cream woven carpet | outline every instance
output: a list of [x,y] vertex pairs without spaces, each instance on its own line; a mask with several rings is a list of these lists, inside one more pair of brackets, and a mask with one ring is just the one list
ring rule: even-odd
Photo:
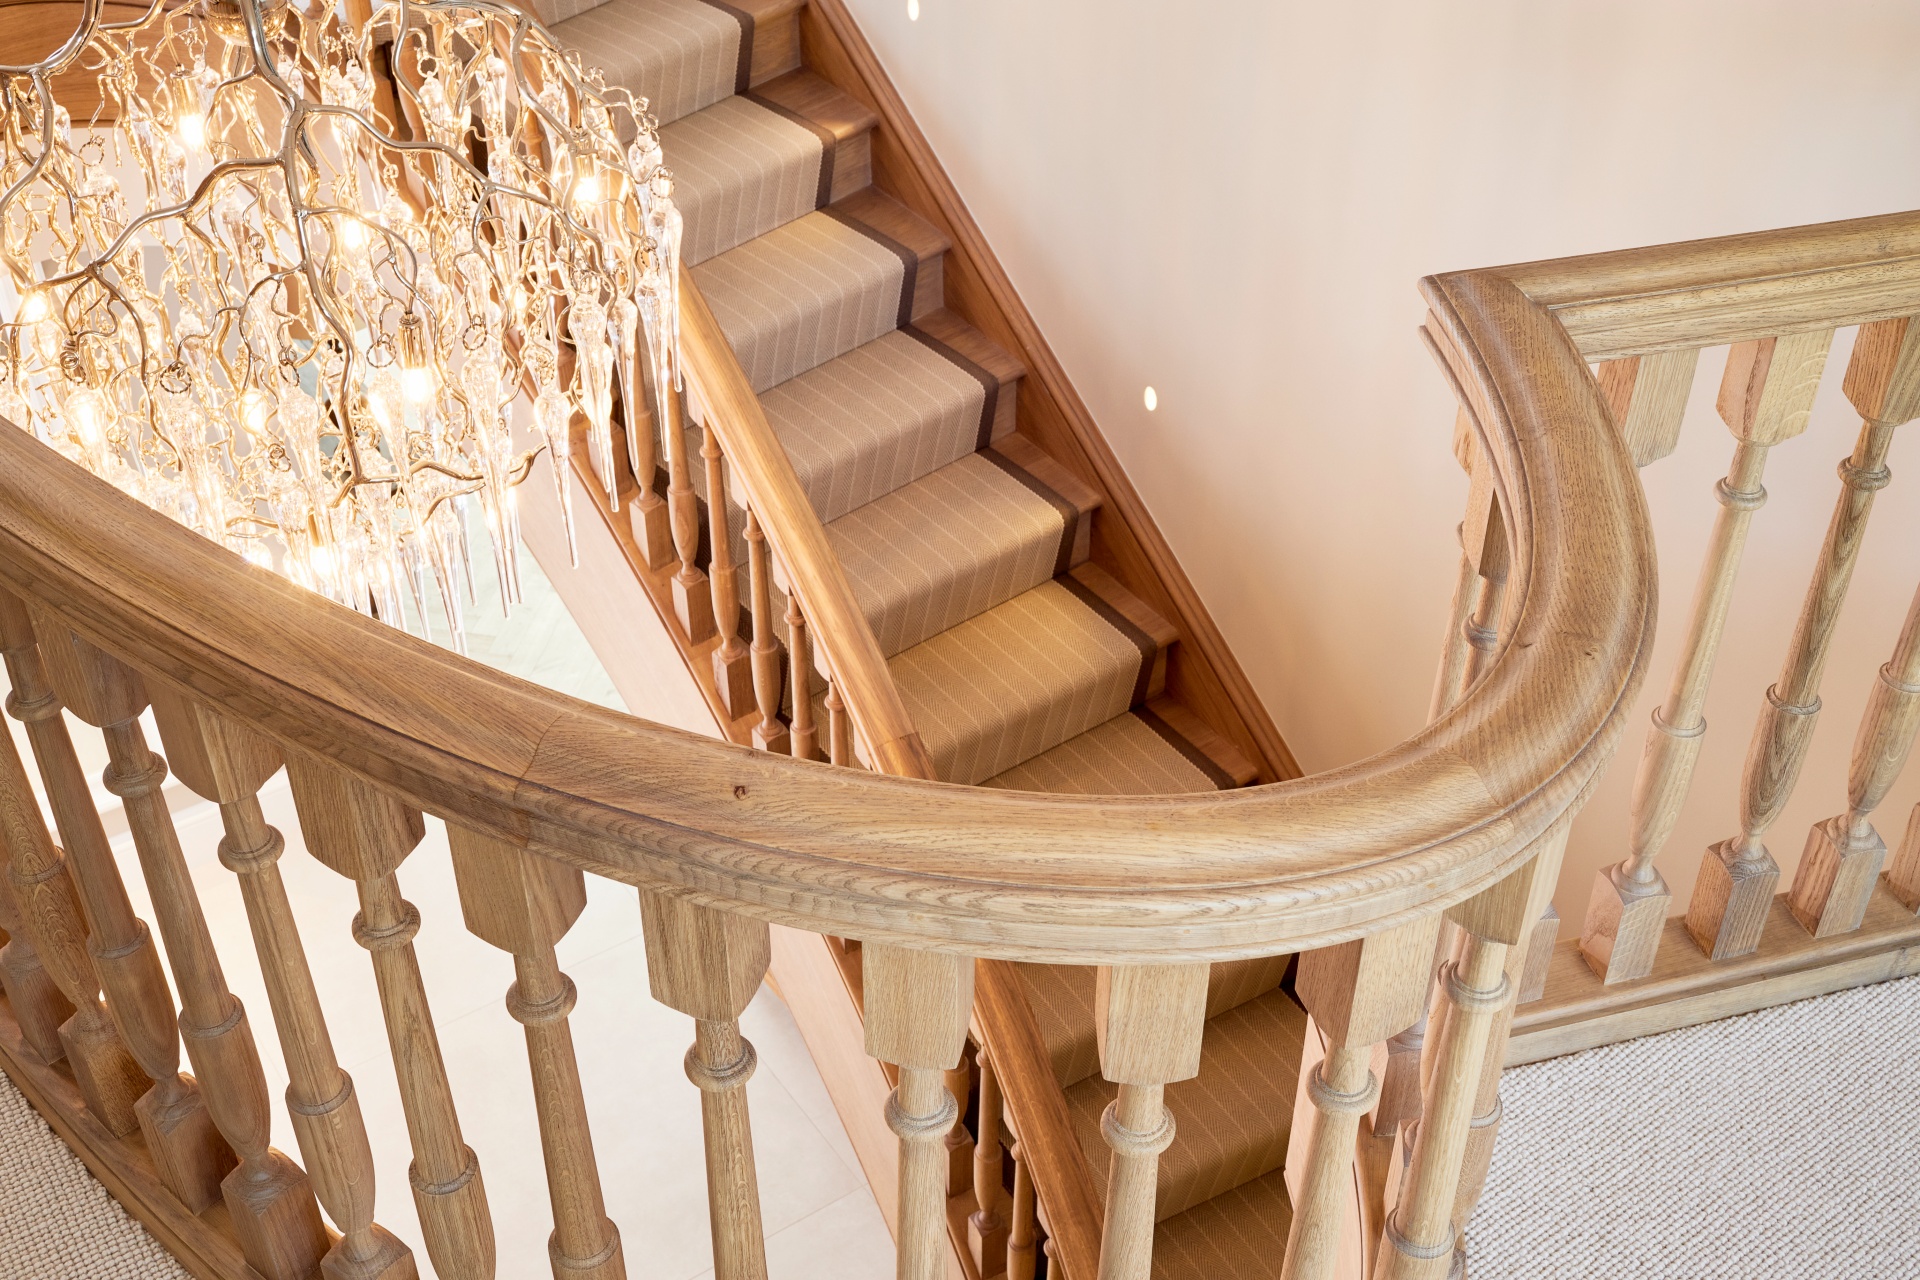
[[187,1273],[119,1205],[54,1134],[6,1077],[0,1074],[0,1278],[20,1280],[190,1280]]
[[1859,989],[1508,1071],[1502,1090],[1505,1114],[1486,1193],[1469,1231],[1469,1274],[1476,1280],[1906,1280],[1920,1276],[1920,1080],[1913,1067],[1915,1035],[1920,1032],[1920,977]]

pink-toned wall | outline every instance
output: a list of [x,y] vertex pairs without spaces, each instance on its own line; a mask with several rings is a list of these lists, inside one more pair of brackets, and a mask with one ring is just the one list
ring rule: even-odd
[[[1920,207],[1920,7],[1860,0],[1613,0],[1609,3],[1377,0],[1373,4],[1119,0],[918,0],[847,0],[1305,766],[1316,770],[1377,751],[1416,729],[1425,711],[1453,574],[1465,481],[1449,455],[1451,400],[1416,338],[1418,277],[1439,271]],[[1777,450],[1707,713],[1710,727],[1694,793],[1662,864],[1683,906],[1701,848],[1733,832],[1738,774],[1762,693],[1778,668],[1856,425],[1837,387],[1852,334],[1841,334],[1808,433]],[[1846,759],[1873,670],[1886,658],[1920,573],[1920,443],[1900,438],[1836,643],[1813,760],[1770,843],[1790,875],[1811,822],[1844,808]],[[1731,442],[1711,406],[1725,352],[1706,352],[1678,452],[1645,473],[1661,551],[1663,625],[1654,670],[1615,765],[1574,840],[1557,905],[1573,928],[1596,867],[1619,857],[1633,762],[1673,660]],[[1920,791],[1915,765],[1882,811],[1881,829],[1896,840]]]

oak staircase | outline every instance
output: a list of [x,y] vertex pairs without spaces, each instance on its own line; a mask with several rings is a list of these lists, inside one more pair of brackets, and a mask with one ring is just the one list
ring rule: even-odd
[[[1141,597],[1192,596],[1176,568],[1165,577],[1114,547],[1129,535],[1159,540],[1132,500],[1115,513],[1094,469],[1056,423],[1085,411],[1030,385],[1025,360],[981,330],[1007,331],[1008,316],[975,283],[995,265],[957,255],[950,221],[965,211],[925,197],[943,178],[916,136],[882,124],[877,99],[907,124],[884,80],[841,10],[782,1],[718,7],[699,0],[612,0],[543,11],[557,39],[654,107],[685,222],[684,261],[741,367],[845,575],[936,778],[959,784],[1077,794],[1165,794],[1224,789],[1298,773],[1229,656],[1218,671],[1181,648],[1182,629]],[[823,677],[803,692],[782,672],[754,671],[769,634],[790,646],[787,599],[776,576],[761,595],[732,585],[764,536],[730,491],[722,513],[710,506],[728,471],[696,394],[684,432],[635,452],[657,460],[647,486],[622,467],[614,506],[586,448],[573,451],[579,494],[592,494],[599,526],[570,536],[609,538],[635,573],[706,692],[719,729],[744,744],[826,759],[831,745],[793,714],[796,695],[813,702],[813,725],[829,722]],[[1289,956],[1217,966],[1208,990],[1200,1077],[1167,1093],[1178,1136],[1161,1160],[1155,1275],[1170,1278],[1252,1269],[1285,1252],[1290,1219],[1284,1173],[1307,1015],[1284,985]],[[1097,1076],[1094,971],[1078,966],[1022,966],[1010,999],[1029,1003],[1050,1070],[1034,1081],[1034,1063],[975,1055],[991,1090],[1058,1090],[1083,1160],[1035,1170],[1040,1202],[1105,1199],[1107,1145],[1100,1124],[1115,1087]],[[968,1274],[988,1278],[1006,1267],[1006,1195],[981,1200],[966,1167],[951,1182],[954,1248]],[[633,614],[606,608],[607,573],[573,573],[554,555],[554,578],[616,671]],[[787,963],[783,947],[773,972],[814,1040],[848,1024],[810,1010],[804,984],[842,985],[824,966]],[[1201,703],[1216,723],[1168,689],[1232,685],[1238,698]],[[830,1080],[845,1110],[865,1104],[854,1081]],[[860,955],[814,942],[851,971]],[[1000,1177],[996,1156],[981,1163],[981,1186]],[[877,1158],[869,1170],[883,1187],[892,1172]],[[674,544],[674,503],[682,504],[681,547]],[[1190,606],[1189,625],[1212,625]]]
[[[608,474],[583,446],[529,481],[527,536],[633,706],[659,703],[663,660],[684,667],[713,738],[598,709],[495,673],[305,593],[172,525],[14,430],[0,430],[0,650],[52,814],[41,814],[10,738],[0,739],[0,1065],[109,1187],[199,1276],[402,1280],[423,1263],[375,1221],[368,1143],[290,912],[258,791],[285,767],[307,851],[354,884],[363,910],[351,923],[378,981],[415,1160],[381,1178],[411,1189],[438,1275],[483,1280],[495,1271],[487,1188],[515,1185],[463,1142],[399,880],[431,814],[447,823],[466,927],[513,956],[552,1196],[554,1274],[615,1280],[633,1270],[601,1190],[556,945],[581,911],[586,873],[638,888],[653,996],[692,1018],[716,1276],[765,1276],[739,1014],[769,971],[804,1031],[891,1227],[905,1280],[1141,1280],[1221,1274],[1438,1280],[1457,1271],[1498,1128],[1500,1066],[1523,1046],[1701,1003],[1712,980],[1657,971],[1659,803],[1648,806],[1632,857],[1598,889],[1582,942],[1554,949],[1551,900],[1569,827],[1611,757],[1652,645],[1653,543],[1636,470],[1669,449],[1700,347],[1735,344],[1721,407],[1747,458],[1805,421],[1807,350],[1859,324],[1847,389],[1866,421],[1834,537],[1859,527],[1894,425],[1920,415],[1920,220],[1915,215],[1430,278],[1425,338],[1460,402],[1454,448],[1470,479],[1459,576],[1427,729],[1374,759],[1304,778],[839,0],[534,0],[553,38],[653,105],[685,218],[684,393],[656,421],[634,401]],[[1763,873],[1721,915],[1806,917],[1820,946],[1775,940],[1726,963],[1811,984],[1912,939],[1920,837],[1876,889],[1883,848],[1834,828],[1826,868],[1777,905]],[[302,1163],[265,1144],[267,1081],[195,899],[161,788],[167,774],[219,807],[283,1044]],[[116,867],[68,722],[101,730],[181,1007]],[[1918,642],[1904,632],[1881,710],[1863,726],[1855,836],[1911,741]],[[1788,685],[1822,660],[1819,627],[1793,643]],[[1656,797],[1686,787],[1650,749]],[[1812,598],[1834,597],[1831,545]],[[139,727],[151,709],[166,760]]]

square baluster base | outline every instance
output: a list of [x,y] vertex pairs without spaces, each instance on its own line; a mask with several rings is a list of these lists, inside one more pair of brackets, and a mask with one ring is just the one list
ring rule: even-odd
[[1689,933],[1708,957],[1718,961],[1752,953],[1757,946],[1775,894],[1780,874],[1778,866],[1762,845],[1752,858],[1741,858],[1735,851],[1736,840],[1730,839],[1712,845],[1703,858],[1685,921]]
[[244,1257],[263,1280],[306,1280],[327,1251],[329,1242],[307,1174],[299,1165],[279,1151],[270,1149],[254,1171],[238,1166],[223,1179],[222,1192]]
[[238,1160],[215,1127],[191,1076],[180,1076],[184,1091],[169,1103],[161,1104],[158,1086],[151,1087],[136,1105],[139,1126],[162,1182],[189,1209],[198,1215],[221,1197],[221,1181]]
[[1846,814],[1815,823],[1811,830],[1788,897],[1788,907],[1794,916],[1814,937],[1823,938],[1853,931],[1860,926],[1887,853],[1884,840],[1870,827],[1864,839],[1850,840]]
[[117,1137],[124,1137],[139,1128],[137,1105],[150,1086],[150,1080],[128,1052],[110,1021],[102,1015],[94,1026],[86,1026],[78,1012],[59,1027],[59,1037],[77,1085],[90,1113]]
[[1644,884],[1628,879],[1621,863],[1603,869],[1596,877],[1583,924],[1581,951],[1591,970],[1607,984],[1636,980],[1651,973],[1671,901],[1671,890],[1656,872],[1652,881]]

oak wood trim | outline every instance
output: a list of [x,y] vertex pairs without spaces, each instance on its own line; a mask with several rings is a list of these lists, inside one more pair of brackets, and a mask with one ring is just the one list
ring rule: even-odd
[[1554,314],[1590,362],[1668,350],[1728,344],[1805,330],[1839,327],[1911,314],[1920,291],[1920,210],[1493,268],[1469,274],[1498,275]]
[[1645,979],[1608,986],[1593,973],[1574,938],[1555,946],[1545,997],[1517,1008],[1505,1063],[1514,1066],[1631,1038],[1694,1025],[1793,1001],[1920,973],[1920,918],[1899,903],[1880,881],[1875,887],[1860,929],[1822,939],[1815,938],[1791,916],[1784,892],[1774,900],[1758,949],[1747,956],[1715,962],[1702,953],[1679,916],[1666,921],[1655,971]]

